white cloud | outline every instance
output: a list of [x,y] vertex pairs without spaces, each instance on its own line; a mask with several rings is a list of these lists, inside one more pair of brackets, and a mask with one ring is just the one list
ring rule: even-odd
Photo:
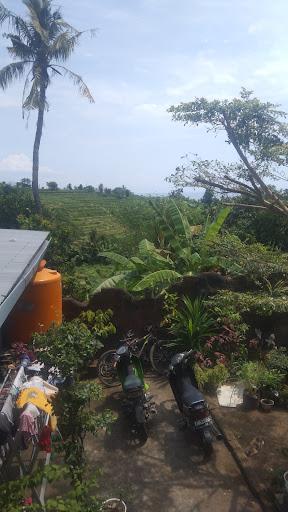
[[[22,153],[13,153],[8,155],[0,160],[0,166],[1,180],[5,180],[14,182],[15,181],[32,174],[32,161],[26,154]],[[50,179],[54,178],[59,177],[59,173],[56,174],[53,170],[46,166],[40,166],[39,172],[40,176],[43,180],[41,181],[45,182],[45,179]]]
[[13,154],[9,154],[6,158],[5,156],[1,161],[0,159],[0,172],[27,172],[31,171],[32,165],[32,163],[30,159],[26,154],[22,153],[17,153]]

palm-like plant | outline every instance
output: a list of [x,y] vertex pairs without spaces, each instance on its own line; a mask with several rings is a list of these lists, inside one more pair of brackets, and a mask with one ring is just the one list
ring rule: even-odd
[[171,323],[169,330],[173,340],[170,344],[177,346],[179,350],[188,350],[192,349],[196,351],[201,351],[203,343],[206,339],[214,334],[217,328],[217,323],[205,308],[204,304],[198,299],[192,300],[187,297],[183,297],[182,304],[173,317]]
[[90,101],[95,102],[87,86],[79,75],[74,73],[63,65],[72,54],[83,33],[65,22],[59,8],[53,9],[52,0],[22,0],[28,11],[28,15],[25,19],[8,10],[0,1],[0,25],[7,24],[10,32],[2,35],[12,43],[7,49],[14,62],[9,64],[0,70],[0,86],[4,90],[15,80],[26,77],[23,92],[22,107],[23,113],[38,110],[37,125],[33,153],[32,190],[37,210],[41,213],[41,205],[38,186],[39,160],[39,152],[42,134],[45,109],[48,109],[46,93],[52,78],[58,76],[67,76],[79,89],[80,93]]

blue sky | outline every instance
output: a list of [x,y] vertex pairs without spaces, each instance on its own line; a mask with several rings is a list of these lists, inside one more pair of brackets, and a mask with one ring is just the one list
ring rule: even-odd
[[[197,153],[204,158],[230,158],[230,152],[223,140],[206,133],[202,128],[189,128],[173,122],[166,110],[172,104],[191,100],[194,96],[231,97],[236,96],[242,86],[253,89],[258,96],[282,104],[288,111],[288,34],[287,27],[288,5],[285,0],[177,0],[61,0],[63,16],[79,29],[98,28],[96,39],[84,38],[68,66],[83,76],[96,100],[94,106],[79,96],[76,89],[65,79],[56,79],[48,94],[50,109],[46,117],[40,157],[41,161],[40,180],[42,184],[54,179],[62,185],[79,183],[115,187],[123,184],[137,193],[167,193],[171,188],[164,180],[181,161],[181,156],[188,152]],[[1,129],[0,158],[0,179],[13,182],[24,176],[30,177],[31,159],[36,117],[31,115],[28,123],[21,118],[21,100],[22,90],[20,82],[5,92],[0,91]],[[7,7],[19,13],[24,13],[21,0],[2,0]],[[0,40],[0,66],[7,64],[10,60],[5,49],[6,40]]]

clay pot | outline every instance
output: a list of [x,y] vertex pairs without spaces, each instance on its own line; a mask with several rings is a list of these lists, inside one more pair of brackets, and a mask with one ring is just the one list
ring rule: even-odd
[[257,394],[253,393],[249,393],[249,392],[244,390],[243,397],[243,408],[246,410],[254,410],[258,408],[259,406],[259,397]]
[[270,412],[274,406],[274,400],[270,399],[264,399],[266,398],[262,399],[261,399],[260,403],[261,405],[261,409],[265,412]]

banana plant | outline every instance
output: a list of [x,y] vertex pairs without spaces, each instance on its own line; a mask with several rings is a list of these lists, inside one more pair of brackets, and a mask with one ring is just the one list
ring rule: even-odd
[[208,224],[198,237],[198,252],[194,248],[193,239],[196,231],[199,235],[199,230],[195,230],[190,226],[187,218],[180,210],[173,199],[162,209],[152,203],[162,235],[161,247],[157,248],[155,244],[145,239],[139,243],[137,256],[128,258],[113,252],[104,252],[99,254],[114,263],[118,273],[101,283],[94,292],[98,292],[107,287],[124,286],[130,291],[140,293],[150,291],[154,294],[158,293],[184,276],[193,275],[203,269],[213,268],[216,264],[216,258],[209,254],[209,246],[218,234],[230,211],[229,207],[221,210],[214,222]]

